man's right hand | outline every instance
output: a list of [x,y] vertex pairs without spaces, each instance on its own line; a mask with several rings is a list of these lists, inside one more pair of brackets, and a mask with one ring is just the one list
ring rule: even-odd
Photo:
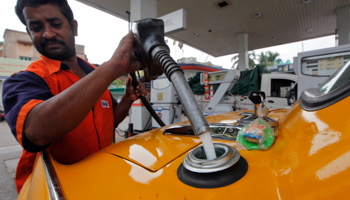
[[141,64],[137,58],[133,55],[134,39],[133,33],[129,32],[126,36],[124,36],[120,42],[118,47],[111,58],[108,62],[108,64],[114,67],[115,72],[118,76],[117,77],[122,76],[120,75],[128,74],[140,69],[141,68]]

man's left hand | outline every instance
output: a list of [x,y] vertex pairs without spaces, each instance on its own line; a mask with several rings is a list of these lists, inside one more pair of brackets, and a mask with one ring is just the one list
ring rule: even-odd
[[132,84],[132,78],[133,77],[129,76],[127,82],[126,90],[125,92],[125,96],[128,97],[129,100],[133,101],[137,100],[140,96],[144,96],[148,93],[147,92],[145,85],[141,82],[139,80],[139,83],[136,89],[136,91],[134,88]]

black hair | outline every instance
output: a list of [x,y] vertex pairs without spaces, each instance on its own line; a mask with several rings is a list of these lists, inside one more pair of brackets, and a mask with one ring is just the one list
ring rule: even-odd
[[23,24],[26,25],[26,24],[23,13],[23,9],[26,7],[31,7],[36,8],[42,5],[50,4],[55,5],[57,5],[60,11],[67,19],[70,24],[73,19],[74,19],[73,13],[70,7],[67,2],[67,0],[18,0],[15,9],[15,11],[18,17]]

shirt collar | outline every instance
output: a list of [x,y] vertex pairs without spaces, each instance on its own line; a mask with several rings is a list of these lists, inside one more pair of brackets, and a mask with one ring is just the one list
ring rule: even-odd
[[[68,66],[63,64],[61,61],[48,58],[42,55],[41,54],[40,58],[46,65],[51,76],[54,73],[58,72],[61,69],[65,70],[70,68]],[[86,74],[90,73],[96,67],[90,64],[86,61],[78,57],[77,57],[79,65],[80,65],[83,70]]]
[[46,65],[51,76],[54,73],[59,71],[61,67],[61,63],[63,62],[60,61],[48,58],[42,55],[41,54],[40,58]]

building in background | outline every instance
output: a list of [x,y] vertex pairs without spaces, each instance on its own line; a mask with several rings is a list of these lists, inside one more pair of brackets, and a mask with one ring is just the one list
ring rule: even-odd
[[222,66],[214,65],[209,61],[207,62],[198,62],[196,58],[194,57],[185,57],[183,58],[177,60],[177,61],[179,65],[184,71],[184,75],[186,79],[187,79],[196,75],[197,72],[212,72],[225,70],[227,69],[223,69]]
[[[31,61],[35,61],[40,59],[40,53],[36,50],[28,33],[7,29],[6,29],[3,36],[4,40],[0,46],[0,57],[16,59]],[[80,45],[76,44],[75,47],[77,56],[87,60],[87,58],[84,52],[84,45]]]

